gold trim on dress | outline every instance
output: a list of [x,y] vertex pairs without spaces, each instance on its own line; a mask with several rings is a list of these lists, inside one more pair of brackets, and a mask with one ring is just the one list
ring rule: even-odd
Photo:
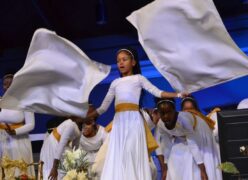
[[57,128],[54,128],[52,132],[53,135],[58,142],[60,141],[61,137],[62,136],[58,133]]
[[[148,151],[149,154],[159,147],[159,146],[156,141],[152,134],[152,133],[148,126],[146,121],[143,116],[141,112],[140,112],[144,122],[144,126],[146,137],[146,139]],[[115,112],[133,111],[139,111],[139,105],[131,103],[122,103],[115,106]],[[113,122],[112,120],[106,127],[105,129],[108,133],[109,132],[112,130]]]
[[131,103],[122,103],[115,106],[115,112],[119,112],[130,111],[139,111],[139,105]]
[[[16,129],[22,127],[24,124],[24,122],[20,122],[22,123],[18,123],[8,124],[8,126],[12,129]],[[0,123],[0,129],[6,130],[7,129],[8,129],[7,125],[4,123]]]
[[215,125],[215,121],[214,121],[208,117],[203,115],[202,113],[195,110],[187,110],[187,112],[191,112],[190,113],[198,116],[207,123],[208,126],[213,130]]

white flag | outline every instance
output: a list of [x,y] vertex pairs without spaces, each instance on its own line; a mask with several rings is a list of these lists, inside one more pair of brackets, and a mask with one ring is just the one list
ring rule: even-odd
[[71,42],[57,35],[53,32],[43,29],[39,29],[34,33],[24,66],[14,75],[13,81],[10,87],[6,92],[0,102],[0,107],[2,108],[29,111],[40,113],[51,114],[63,116],[70,115],[85,117],[88,107],[88,97],[93,87],[106,77],[110,71],[110,67],[93,61],[75,45]]
[[136,28],[138,32],[139,40],[149,58],[161,74],[167,79],[174,89],[181,92],[183,91],[192,92],[215,85],[243,76],[248,74],[248,60],[245,54],[235,44],[226,30],[220,17],[212,0],[155,0],[155,1],[140,9],[134,12],[127,18]]

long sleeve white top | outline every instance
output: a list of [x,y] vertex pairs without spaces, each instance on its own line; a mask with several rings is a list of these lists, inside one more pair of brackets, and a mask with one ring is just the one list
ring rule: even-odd
[[98,151],[102,145],[106,138],[107,134],[107,132],[106,132],[104,127],[100,126],[99,127],[99,128],[95,136],[91,137],[85,137],[82,133],[80,140],[80,148],[86,151]]
[[136,75],[133,75],[119,78],[113,81],[111,84],[107,94],[104,99],[102,104],[101,105],[97,110],[98,114],[102,114],[103,113],[108,109],[114,98],[115,98],[115,105],[122,103],[128,103],[139,104],[139,101],[141,93],[142,88],[146,90],[152,94],[157,97],[161,97],[161,93],[163,92],[149,82],[145,77],[139,74]]
[[16,134],[17,135],[21,135],[26,134],[33,130],[35,125],[35,120],[34,113],[30,112],[25,112],[13,110],[6,109],[2,109],[0,113],[0,123],[4,123],[11,124],[21,123],[24,122],[24,125],[16,129],[15,128]]
[[[195,130],[193,127],[194,121],[195,121],[193,116],[191,113],[185,112],[179,112],[177,122],[175,128],[171,130],[169,130],[164,126],[163,122],[159,122],[158,125],[160,129],[159,131],[161,132],[165,131],[171,135],[172,136],[178,137],[181,138],[185,138],[185,140],[190,149],[191,152],[196,163],[199,164],[203,163],[203,159],[202,155],[200,151],[201,146],[200,143],[202,140],[200,134],[201,129],[196,128]],[[196,116],[197,120],[197,123],[200,123],[205,122],[199,118],[201,117]],[[208,128],[207,125],[206,128]]]
[[57,130],[60,135],[61,135],[59,143],[57,149],[57,154],[55,155],[55,159],[60,159],[65,149],[65,148],[70,141],[72,142],[72,145],[77,147],[79,145],[80,137],[81,133],[76,123],[69,119],[67,120],[66,120],[57,127]]

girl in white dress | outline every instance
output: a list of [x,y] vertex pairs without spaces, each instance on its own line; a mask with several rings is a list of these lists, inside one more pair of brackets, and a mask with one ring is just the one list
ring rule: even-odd
[[117,53],[117,64],[121,77],[113,81],[110,86],[109,90],[101,106],[95,111],[88,116],[89,119],[97,116],[103,113],[107,110],[114,98],[115,98],[115,111],[116,111],[113,122],[113,126],[109,136],[109,144],[101,178],[103,180],[151,180],[151,174],[149,164],[146,135],[143,117],[141,115],[139,111],[139,101],[142,88],[143,88],[152,94],[157,97],[178,97],[183,95],[181,94],[165,92],[158,89],[149,82],[144,76],[140,75],[140,71],[135,52],[130,49],[120,49]]
[[95,161],[95,158],[97,153],[104,142],[107,136],[107,131],[106,133],[105,128],[99,125],[98,126],[95,122],[92,122],[88,123],[84,123],[83,126],[82,133],[81,135],[79,148],[87,152],[86,158],[90,164],[89,171],[90,174],[91,172],[91,167]]
[[58,168],[61,157],[65,150],[68,146],[69,142],[72,142],[72,147],[76,147],[76,149],[79,145],[80,137],[81,136],[82,124],[80,118],[75,117],[71,117],[71,119],[67,119],[56,128],[54,128],[51,134],[45,139],[41,149],[40,157],[40,161],[44,162],[43,169],[43,178],[47,180],[51,180],[56,179],[61,179],[63,175],[58,172]]
[[[28,133],[34,129],[35,122],[34,119],[34,114],[30,112],[24,112],[13,110],[5,109],[1,109],[0,114],[0,160],[3,156],[7,156],[13,160],[19,160],[23,159],[27,163],[33,163],[33,157],[31,143]],[[4,92],[9,88],[12,82],[13,78],[13,74],[6,74],[3,79],[3,88]],[[29,176],[34,176],[35,174],[33,166],[30,166],[27,172]],[[9,174],[13,176],[17,176],[21,175],[19,170],[17,169]]]
[[174,103],[173,99],[161,99],[157,101],[157,105],[161,119],[158,124],[159,130],[161,134],[169,134],[168,138],[174,138],[165,145],[166,151],[169,152],[168,163],[168,170],[166,180],[198,180],[200,179],[205,180],[221,180],[222,178],[221,171],[216,167],[219,165],[220,161],[217,148],[216,147],[215,142],[211,128],[208,125],[205,120],[194,114],[189,112],[176,112]]

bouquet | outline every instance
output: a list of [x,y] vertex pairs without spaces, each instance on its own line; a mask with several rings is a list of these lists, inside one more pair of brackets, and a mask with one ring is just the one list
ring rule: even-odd
[[89,165],[88,161],[86,157],[87,153],[84,151],[80,149],[75,150],[75,149],[71,150],[66,150],[62,158],[63,159],[60,164],[59,169],[60,169],[67,174],[62,178],[65,180],[88,180],[87,173],[87,172]]

